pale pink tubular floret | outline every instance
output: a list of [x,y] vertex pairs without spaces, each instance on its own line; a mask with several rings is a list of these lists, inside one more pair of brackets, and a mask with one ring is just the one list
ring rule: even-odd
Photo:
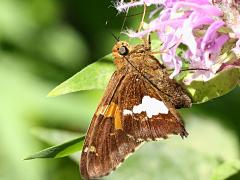
[[[218,36],[217,33],[212,35],[212,37],[215,37],[213,41],[209,42],[209,44],[205,47],[200,43],[199,44],[204,47],[204,49],[203,49],[199,47],[198,50],[197,55],[193,55],[189,50],[186,54],[188,56],[186,57],[190,62],[190,67],[194,69],[199,69],[199,70],[194,72],[192,75],[185,79],[185,84],[191,83],[192,80],[202,80],[206,81],[213,77],[220,66],[220,65],[215,69],[212,67],[217,63],[217,59],[220,54],[223,44],[230,38],[226,35],[222,35]],[[200,69],[204,69],[205,70],[200,70]],[[199,42],[203,41],[199,40]]]
[[197,3],[185,2],[180,1],[176,2],[173,6],[173,11],[177,11],[180,8],[188,8],[192,10],[192,11],[196,11],[200,13],[206,14],[207,15],[218,16],[222,15],[222,13],[220,9],[214,6],[209,3],[203,3],[201,4]]
[[[152,32],[156,32],[162,43],[161,51],[166,52],[162,55],[162,59],[165,65],[169,68],[173,68],[174,70],[170,77],[172,78],[180,73],[184,59],[189,62],[189,67],[197,70],[185,81],[189,83],[196,79],[207,80],[213,77],[218,70],[216,67],[220,68],[219,59],[223,47],[231,37],[229,33],[220,33],[221,28],[231,28],[236,37],[233,38],[237,39],[235,48],[231,50],[240,57],[240,15],[238,14],[234,24],[232,23],[225,22],[225,11],[219,6],[212,4],[210,0],[140,0],[121,4],[116,8],[120,11],[133,7],[146,4],[147,6],[154,5],[163,5],[164,9],[159,14],[157,18],[151,20],[144,30],[140,32],[128,31],[125,33],[130,37],[142,37]],[[180,58],[176,51],[180,44],[185,44],[188,48]],[[156,10],[152,14],[156,14],[159,7],[156,6]]]
[[160,0],[141,0],[139,1],[134,1],[126,3],[122,1],[117,1],[117,3],[115,5],[116,8],[119,12],[126,11],[130,8],[143,5],[146,4],[148,6],[155,4],[155,5],[160,4],[163,2]]
[[203,50],[207,48],[206,46],[210,43],[213,42],[214,39],[216,38],[215,35],[218,29],[224,25],[225,23],[221,20],[217,21],[216,21],[211,24],[208,28],[205,34],[201,43],[201,49]]
[[[200,26],[205,25],[211,25],[212,23],[215,25],[209,27],[208,32],[208,36],[214,30],[222,26],[224,23],[217,27],[214,23],[216,21],[210,16],[214,15],[217,16],[222,14],[218,8],[214,8],[209,3],[204,5],[199,6],[199,4],[191,2],[176,2],[171,10],[171,15],[181,10],[187,9],[183,15],[173,20],[176,22],[172,23],[170,22],[174,21],[170,18],[162,22],[163,24],[167,24],[168,21],[168,26],[164,28],[168,29],[162,32],[163,36],[169,29],[169,25],[174,30],[172,32],[173,36],[177,36],[175,43],[178,44],[182,43],[188,46],[191,53],[196,60],[198,56],[202,60],[197,63],[199,67],[194,67],[201,69],[206,68],[206,64],[210,64],[207,58],[203,58],[207,55],[197,49],[199,48],[197,43],[196,38],[193,33],[194,29]],[[176,50],[175,53],[172,53],[172,57],[175,67],[173,72],[170,77],[174,77],[176,75],[180,72],[179,68],[180,62],[176,63],[175,61],[177,60],[181,61],[181,59],[177,57]],[[204,37],[204,41],[210,41],[209,36]],[[177,35],[178,28],[182,32]],[[203,73],[210,73],[205,71],[200,71]],[[163,61],[165,62],[166,60],[163,55]],[[169,43],[162,40],[164,44]],[[206,1],[201,3],[207,3]],[[200,40],[198,43],[202,43]],[[169,56],[168,59],[169,62]]]

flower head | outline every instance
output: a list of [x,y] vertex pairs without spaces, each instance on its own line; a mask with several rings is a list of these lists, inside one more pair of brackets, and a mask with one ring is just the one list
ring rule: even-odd
[[[146,28],[139,32],[128,31],[127,34],[131,37],[142,37],[155,31],[163,44],[162,45],[161,50],[167,50],[162,56],[163,63],[169,68],[174,68],[173,73],[169,76],[172,78],[180,73],[181,70],[184,63],[182,62],[187,62],[190,69],[195,69],[194,73],[187,78],[185,82],[189,83],[193,80],[200,79],[205,81],[213,77],[223,63],[227,63],[220,57],[224,53],[234,53],[234,59],[240,58],[240,17],[239,8],[230,0],[218,0],[216,3],[208,0],[140,0],[138,1],[130,2],[126,3],[122,1],[115,7],[120,11],[126,10],[130,8],[146,4],[147,6],[154,5],[161,5],[164,7],[157,18],[151,19]],[[183,55],[179,56],[177,50],[181,45],[185,45],[187,48]],[[230,42],[234,41],[236,45],[227,51],[223,52],[224,47]]]

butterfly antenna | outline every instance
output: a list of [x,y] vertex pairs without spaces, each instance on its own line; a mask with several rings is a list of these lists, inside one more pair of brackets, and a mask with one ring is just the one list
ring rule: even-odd
[[108,22],[107,20],[105,24],[106,26],[106,30],[112,35],[114,39],[118,42],[120,41],[119,37],[116,36],[113,32],[108,29]]
[[128,13],[129,9],[127,9],[126,14],[124,17],[124,18],[120,31],[119,37],[118,37],[120,40],[121,32],[122,32],[124,27],[126,23],[126,20],[128,16]]

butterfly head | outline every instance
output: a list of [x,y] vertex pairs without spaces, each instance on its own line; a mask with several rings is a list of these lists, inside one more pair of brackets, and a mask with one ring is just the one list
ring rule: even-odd
[[131,49],[130,45],[125,41],[120,41],[116,43],[113,48],[112,51],[114,58],[117,59],[121,58],[121,59],[125,56],[126,56],[130,53]]

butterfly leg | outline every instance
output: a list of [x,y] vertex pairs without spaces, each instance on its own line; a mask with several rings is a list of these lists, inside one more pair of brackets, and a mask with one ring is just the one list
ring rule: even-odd
[[147,34],[147,35],[143,37],[144,46],[146,47],[146,50],[151,50],[151,38],[150,34]]
[[144,8],[142,17],[141,22],[138,28],[137,32],[140,32],[144,24],[144,20],[146,13],[147,7],[145,3],[144,4]]

